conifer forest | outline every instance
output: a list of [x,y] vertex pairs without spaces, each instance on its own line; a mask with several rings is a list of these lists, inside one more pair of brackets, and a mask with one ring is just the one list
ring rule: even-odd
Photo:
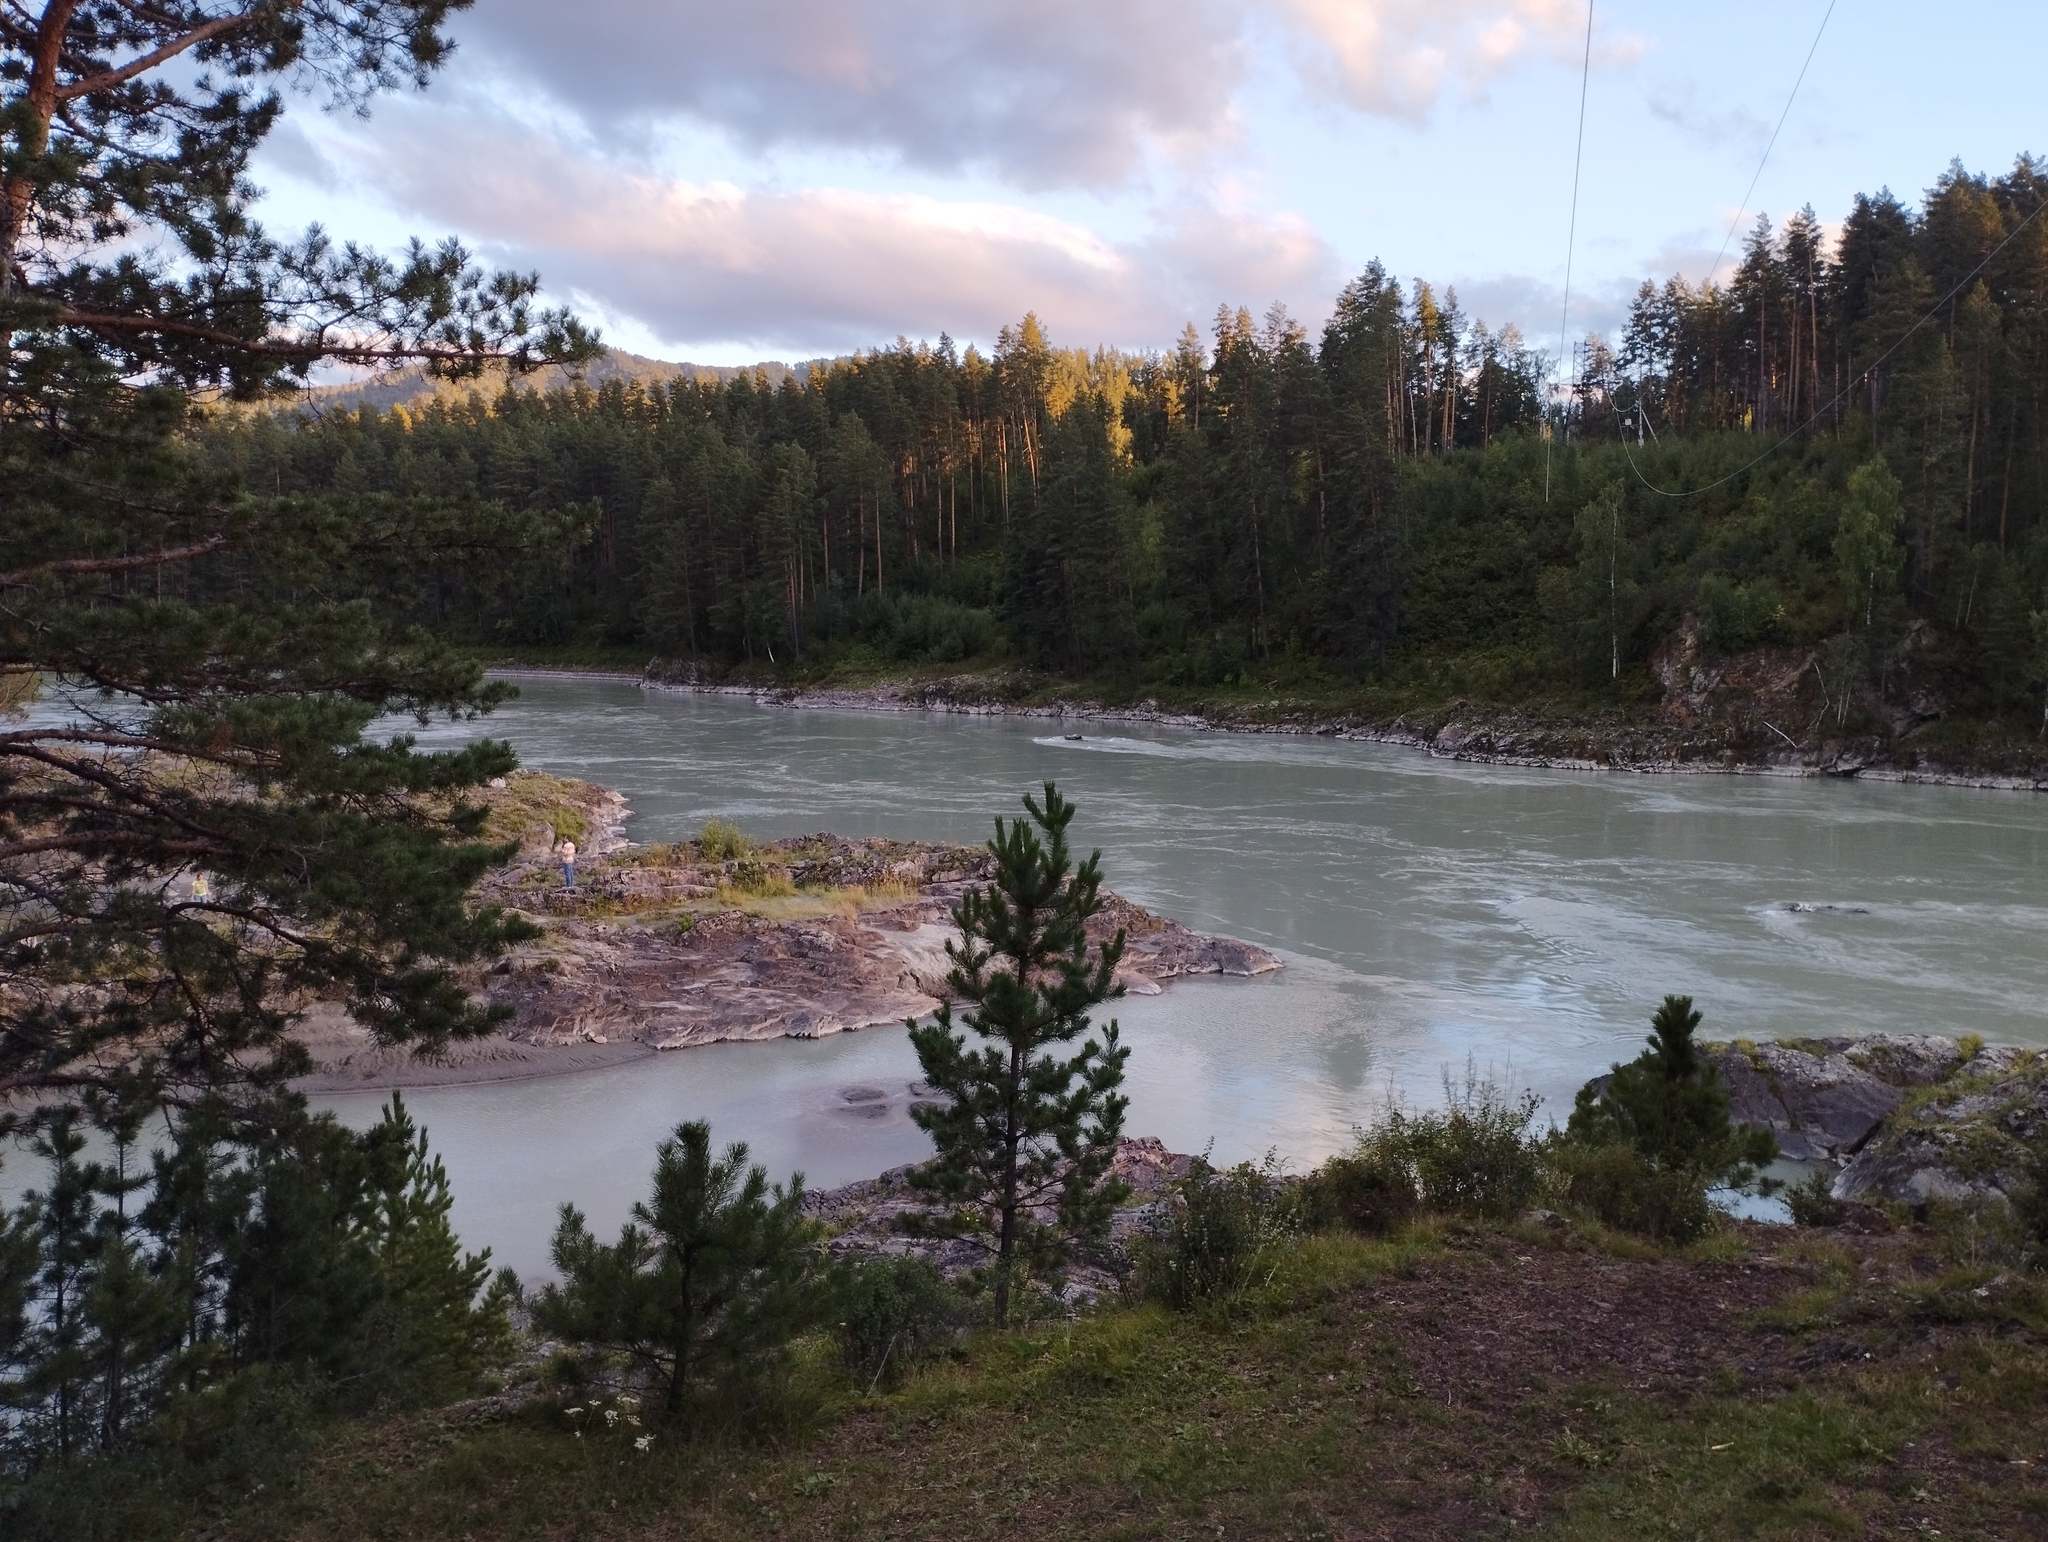
[[[560,554],[519,567],[452,562],[420,578],[414,616],[482,646],[630,645],[660,658],[767,664],[941,664],[997,656],[1052,673],[1187,691],[1309,672],[1502,698],[1532,689],[1648,691],[1647,661],[1688,627],[1703,655],[1849,639],[1826,666],[1880,678],[1908,645],[1958,712],[2037,723],[2048,678],[2048,523],[2048,225],[2032,223],[2048,173],[2024,157],[2003,177],[1950,169],[1916,208],[1885,192],[1858,198],[1831,244],[1810,210],[1776,228],[1760,216],[1727,285],[1644,281],[1618,335],[1575,345],[1568,402],[1545,412],[1546,358],[1515,330],[1464,315],[1453,292],[1370,268],[1344,289],[1319,336],[1278,310],[1225,309],[1164,355],[1062,347],[1027,315],[991,353],[906,342],[792,373],[534,390],[447,392],[413,408],[310,411],[216,422],[212,450],[264,491],[493,500],[573,528]],[[1868,524],[1869,558],[1851,557],[1845,516]],[[1873,502],[1844,498],[1863,466]]]
[[[1593,5],[1106,6],[699,5],[696,0],[7,0],[0,38],[0,1539],[1129,1537],[2017,1535],[2048,1511],[2048,804],[2048,159],[1754,222],[1706,283],[1649,273],[1626,305],[1570,303],[1575,251],[1680,252],[1710,193],[1674,175],[1662,249],[1564,207],[1564,320],[1544,339],[1373,260],[1311,322],[1235,287],[1320,295],[1386,237],[1440,274],[1463,260],[1415,212],[1246,215],[1219,186],[1272,142],[1223,134],[1265,69],[1309,70],[1277,133],[1425,135],[1443,38],[1477,89],[1520,50],[1539,92],[1570,46],[1582,153],[1598,54]],[[788,339],[824,353],[897,326],[959,329],[791,365],[672,365],[607,347],[583,312],[658,339]],[[1492,138],[1441,179],[1475,210],[1510,179]],[[413,217],[457,236],[373,245],[325,225]],[[1468,270],[1541,286],[1551,255],[1512,249]],[[458,57],[482,66],[426,105],[416,100]],[[2023,118],[1971,142],[2002,158]]]

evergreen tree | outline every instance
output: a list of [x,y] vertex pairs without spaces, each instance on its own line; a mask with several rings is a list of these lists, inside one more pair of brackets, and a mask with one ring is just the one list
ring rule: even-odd
[[464,1253],[451,1224],[453,1193],[441,1159],[432,1153],[426,1131],[416,1126],[396,1091],[378,1123],[361,1138],[366,1158],[363,1222],[367,1244],[375,1259],[377,1298],[368,1315],[363,1337],[374,1349],[383,1396],[414,1402],[458,1395],[479,1364],[506,1347],[510,1335],[509,1309],[519,1287],[508,1271],[492,1282],[488,1252]]
[[574,1205],[563,1205],[551,1253],[562,1280],[546,1286],[532,1304],[535,1324],[544,1332],[589,1348],[626,1355],[661,1380],[666,1415],[680,1418],[693,1398],[708,1389],[736,1390],[757,1386],[777,1369],[794,1335],[810,1324],[819,1305],[822,1277],[809,1223],[802,1216],[803,1188],[800,1174],[771,1192],[764,1168],[749,1165],[747,1146],[736,1142],[714,1161],[708,1123],[686,1122],[658,1146],[652,1202],[638,1202],[614,1246],[598,1243]]
[[1729,1095],[1714,1064],[1700,1054],[1694,1035],[1702,1019],[1689,997],[1667,995],[1653,1017],[1647,1050],[1631,1063],[1614,1065],[1604,1085],[1589,1083],[1579,1091],[1566,1131],[1569,1139],[1588,1146],[1615,1145],[1631,1148],[1653,1171],[1689,1176],[1707,1183],[1742,1187],[1754,1181],[1758,1169],[1776,1157],[1776,1142],[1770,1132],[1736,1127],[1729,1115]]
[[384,1040],[434,1042],[489,1026],[448,968],[522,934],[511,919],[463,900],[493,855],[460,792],[512,766],[502,744],[428,756],[361,736],[385,712],[476,712],[500,698],[469,661],[369,604],[322,599],[338,591],[413,593],[430,560],[533,550],[574,530],[575,519],[393,497],[267,497],[192,447],[197,390],[245,400],[292,387],[325,360],[377,365],[414,358],[449,376],[584,358],[594,344],[568,316],[533,311],[534,277],[479,272],[457,246],[414,247],[398,264],[313,231],[279,243],[251,219],[247,160],[283,110],[274,81],[320,82],[350,107],[391,86],[423,83],[449,51],[442,27],[457,0],[345,0],[238,7],[212,0],[131,6],[49,0],[0,27],[7,101],[0,128],[0,505],[0,679],[54,683],[72,710],[0,733],[0,1091],[65,1094],[133,1075],[185,1097],[246,1080],[273,1087],[302,1062],[281,1035],[295,1000],[338,995]]
[[912,1118],[933,1137],[937,1157],[913,1176],[913,1183],[949,1206],[940,1228],[978,1241],[992,1261],[995,1321],[1006,1323],[1018,1269],[1055,1272],[1075,1245],[1100,1241],[1125,1189],[1108,1177],[1127,1101],[1119,1091],[1127,1058],[1114,1020],[1069,1056],[1058,1052],[1090,1029],[1089,1009],[1123,994],[1113,975],[1124,948],[1124,934],[1092,949],[1084,926],[1102,907],[1099,851],[1074,867],[1065,837],[1076,809],[1048,781],[1043,803],[1024,797],[1029,820],[996,821],[993,882],[968,891],[952,915],[962,942],[948,944],[950,992],[973,1005],[960,1020],[982,1042],[971,1047],[946,1002],[930,1022],[907,1024],[924,1079],[948,1101],[913,1107]]

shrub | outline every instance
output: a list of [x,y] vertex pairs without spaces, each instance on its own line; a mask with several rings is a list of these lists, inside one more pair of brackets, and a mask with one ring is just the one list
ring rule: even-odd
[[734,863],[730,884],[732,888],[746,894],[758,897],[788,896],[797,892],[786,868],[765,864],[750,857],[744,857]]
[[1804,1179],[1786,1190],[1785,1198],[1795,1224],[1803,1226],[1819,1226],[1837,1224],[1842,1210],[1842,1204],[1833,1198],[1831,1181],[1825,1169],[1816,1169]]
[[1421,1209],[1440,1214],[1504,1218],[1520,1213],[1536,1198],[1542,1183],[1542,1153],[1529,1133],[1540,1100],[1531,1092],[1512,1098],[1492,1080],[1479,1078],[1469,1068],[1462,1086],[1445,1079],[1446,1108],[1415,1115],[1393,1107],[1381,1124],[1361,1135],[1356,1157],[1391,1174],[1407,1173]]
[[838,1337],[846,1371],[857,1386],[872,1390],[877,1384],[895,1384],[910,1367],[945,1347],[969,1319],[969,1305],[959,1291],[949,1286],[931,1262],[907,1256],[859,1260],[846,1268],[837,1282]]
[[744,858],[754,853],[755,844],[736,823],[716,818],[706,820],[697,842],[700,857],[707,861],[723,861]]
[[1298,1200],[1304,1226],[1320,1231],[1336,1224],[1367,1235],[1385,1235],[1413,1217],[1421,1207],[1414,1178],[1405,1165],[1389,1161],[1380,1155],[1360,1152],[1332,1157],[1303,1180]]
[[1000,645],[1000,635],[992,612],[936,595],[902,593],[893,591],[871,591],[860,600],[858,629],[861,640],[896,660],[944,663],[957,662],[994,651]]
[[1679,1242],[1691,1241],[1714,1228],[1715,1214],[1706,1183],[1690,1171],[1658,1167],[1632,1148],[1617,1144],[1587,1146],[1564,1140],[1554,1147],[1549,1157],[1568,1208],[1589,1215],[1610,1227],[1650,1238]]
[[1262,1261],[1299,1232],[1298,1212],[1270,1154],[1264,1165],[1243,1164],[1221,1171],[1199,1157],[1164,1203],[1162,1213],[1136,1251],[1138,1291],[1144,1297],[1184,1311],[1207,1301],[1235,1296],[1254,1283]]
[[1750,647],[1773,636],[1783,620],[1784,609],[1778,585],[1766,576],[1741,585],[1722,572],[1710,572],[1701,579],[1695,596],[1699,641],[1711,653],[1728,653]]
[[2031,1252],[2036,1267],[2048,1267],[2048,1128],[2037,1132],[2031,1144],[2025,1182],[2012,1199],[2014,1215],[2021,1235]]

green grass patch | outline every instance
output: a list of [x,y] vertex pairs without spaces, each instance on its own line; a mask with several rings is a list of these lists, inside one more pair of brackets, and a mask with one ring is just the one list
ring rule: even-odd
[[210,1533],[225,1538],[687,1537],[697,1539],[1025,1536],[1049,1538],[1463,1536],[1815,1538],[1926,1533],[1992,1538],[2034,1534],[2048,1514],[2048,1342],[2035,1283],[1972,1295],[1984,1281],[1913,1249],[1743,1227],[1679,1253],[1578,1230],[1434,1223],[1377,1242],[1346,1235],[1306,1237],[1240,1296],[1182,1315],[1143,1305],[979,1335],[880,1396],[850,1384],[828,1345],[815,1345],[751,1437],[657,1433],[649,1447],[573,1434],[568,1388],[506,1416],[473,1420],[456,1412],[332,1430],[289,1491],[246,1497]]

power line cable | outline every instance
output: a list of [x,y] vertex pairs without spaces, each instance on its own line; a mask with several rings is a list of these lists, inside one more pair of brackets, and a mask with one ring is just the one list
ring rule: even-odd
[[[1590,54],[1594,17],[1594,0],[1588,0],[1584,58],[1582,64],[1582,88],[1576,145],[1563,300],[1560,324],[1560,363],[1565,359],[1573,253],[1575,244],[1576,213],[1582,164],[1584,131],[1590,71]],[[1545,504],[1549,503],[1551,452],[1551,436],[1546,436],[1545,481]],[[1575,367],[1570,383],[1575,384]]]
[[1982,259],[1905,332],[1895,342],[1796,427],[1751,460],[1722,477],[1699,488],[1676,492],[1659,488],[1647,480],[1635,462],[1623,433],[1619,438],[1633,474],[1648,491],[1667,498],[1683,498],[1701,495],[1737,478],[1796,439],[1833,410],[1909,341],[1921,328],[1938,316],[2011,243],[2048,208],[2048,198],[2043,199]]
[[1710,283],[1725,257],[1732,238],[1748,208],[1749,203],[1798,94],[1838,0],[1829,0],[1828,6],[1783,109],[1754,174],[1713,265],[1705,275]]

